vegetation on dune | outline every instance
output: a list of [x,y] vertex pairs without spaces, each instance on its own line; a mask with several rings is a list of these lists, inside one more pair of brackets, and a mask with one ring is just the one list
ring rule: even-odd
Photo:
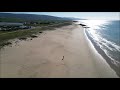
[[29,37],[33,38],[38,37],[34,34],[41,33],[43,32],[41,31],[48,30],[54,30],[54,29],[62,26],[69,25],[72,23],[70,22],[62,22],[62,23],[58,21],[56,21],[55,24],[51,24],[47,23],[47,25],[43,25],[42,27],[36,27],[33,29],[18,30],[14,31],[0,31],[0,47],[2,47],[6,45],[9,45],[11,43],[8,43],[8,40],[17,38],[21,40],[26,40],[27,37]]

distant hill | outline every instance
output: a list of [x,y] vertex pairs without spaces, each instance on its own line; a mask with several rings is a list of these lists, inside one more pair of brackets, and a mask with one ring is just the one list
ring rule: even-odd
[[8,22],[17,21],[22,22],[27,20],[28,21],[42,20],[86,20],[84,19],[77,18],[71,17],[59,17],[47,15],[43,15],[29,14],[20,14],[6,13],[0,13],[0,21],[10,21]]
[[[23,21],[27,21],[25,20],[29,21],[42,20],[73,20],[73,18],[72,18],[58,17],[46,15],[42,15],[28,14],[19,14],[5,13],[0,13],[0,21],[10,21],[8,22],[17,21],[22,22]],[[74,19],[75,19],[75,18],[74,17]]]

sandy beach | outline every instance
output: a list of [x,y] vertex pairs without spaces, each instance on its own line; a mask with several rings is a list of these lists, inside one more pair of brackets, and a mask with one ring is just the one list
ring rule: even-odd
[[65,26],[60,28],[56,28],[56,30],[50,31],[45,31],[36,38],[32,40],[25,41],[21,41],[16,45],[14,42],[12,46],[13,47],[7,46],[3,49],[1,49],[0,54],[0,77],[5,78],[115,78],[119,77],[116,74],[105,61],[100,55],[96,53],[93,47],[92,48],[89,41],[86,37],[84,33],[84,29],[79,25],[72,24],[74,25]]

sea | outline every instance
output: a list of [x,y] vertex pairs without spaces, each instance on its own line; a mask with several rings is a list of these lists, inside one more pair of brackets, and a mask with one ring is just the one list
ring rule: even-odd
[[97,51],[106,61],[109,65],[116,73],[120,78],[120,20],[79,20],[79,24],[80,23],[87,25],[88,28],[85,29],[85,32],[87,36],[90,40]]

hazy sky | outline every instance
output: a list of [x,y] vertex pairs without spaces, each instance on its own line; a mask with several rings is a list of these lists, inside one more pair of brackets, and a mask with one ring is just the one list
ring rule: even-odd
[[77,18],[90,19],[98,19],[113,20],[120,20],[120,12],[8,12],[11,13],[20,13],[33,14],[37,14],[41,15],[41,14],[45,15],[49,15],[61,17],[73,17]]

